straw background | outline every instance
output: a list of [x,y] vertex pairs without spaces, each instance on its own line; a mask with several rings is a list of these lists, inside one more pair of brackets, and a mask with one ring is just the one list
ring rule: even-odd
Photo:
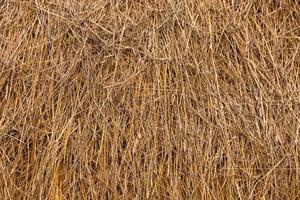
[[285,199],[300,200],[300,61],[299,57],[300,37],[300,1],[295,0],[67,0],[0,0],[0,199],[7,200],[40,200],[141,199],[213,199],[218,200]]

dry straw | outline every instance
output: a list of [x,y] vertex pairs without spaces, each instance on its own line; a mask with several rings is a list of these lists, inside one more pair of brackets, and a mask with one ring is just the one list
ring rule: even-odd
[[11,200],[120,199],[213,199],[217,200],[236,199],[246,200],[257,199],[300,199],[300,61],[299,57],[300,33],[300,1],[293,0],[52,0],[1,0],[0,5],[0,199]]

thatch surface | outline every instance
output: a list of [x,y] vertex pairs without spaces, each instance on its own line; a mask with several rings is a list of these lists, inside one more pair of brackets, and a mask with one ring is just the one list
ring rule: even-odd
[[300,39],[300,1],[294,0],[81,0],[1,0],[0,5],[0,199],[6,200],[65,199],[218,199],[300,199],[300,61],[299,57]]

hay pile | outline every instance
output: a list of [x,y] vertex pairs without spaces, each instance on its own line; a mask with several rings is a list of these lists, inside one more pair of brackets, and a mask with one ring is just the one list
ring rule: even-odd
[[274,199],[300,199],[300,61],[299,57],[300,37],[300,2],[296,0],[103,0],[1,0],[0,5],[0,199],[8,200],[29,199],[52,199],[56,200],[73,199]]

